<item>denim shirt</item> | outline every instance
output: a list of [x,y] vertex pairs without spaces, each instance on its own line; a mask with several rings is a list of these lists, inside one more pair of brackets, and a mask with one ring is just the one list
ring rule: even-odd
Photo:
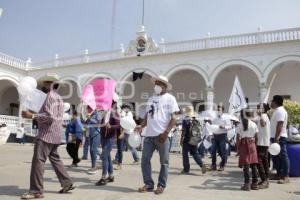
[[94,137],[101,133],[100,128],[100,121],[99,123],[100,114],[96,111],[94,111],[91,116],[90,119],[87,119],[86,122],[87,127],[89,131],[89,137],[93,138]]
[[69,134],[72,133],[70,134],[74,134],[76,135],[76,139],[81,140],[82,140],[83,126],[79,118],[78,117],[76,118],[74,120],[74,118],[71,120],[67,126],[65,134],[66,136],[66,141],[68,141]]

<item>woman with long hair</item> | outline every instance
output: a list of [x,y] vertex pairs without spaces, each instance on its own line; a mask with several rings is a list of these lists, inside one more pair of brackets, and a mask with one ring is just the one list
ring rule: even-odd
[[[237,129],[239,144],[239,167],[243,167],[244,175],[244,184],[241,188],[241,190],[250,191],[251,189],[254,190],[258,190],[258,175],[257,166],[258,160],[257,156],[256,145],[258,129],[257,125],[252,121],[249,119],[253,116],[251,111],[247,110],[242,110],[241,113],[241,122],[238,127]],[[252,182],[250,186],[250,174],[249,170],[251,167],[252,175]]]

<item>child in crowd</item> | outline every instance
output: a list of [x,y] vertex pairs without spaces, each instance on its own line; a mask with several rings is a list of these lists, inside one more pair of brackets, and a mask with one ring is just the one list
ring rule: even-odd
[[[241,190],[250,191],[251,189],[254,190],[258,190],[258,176],[257,165],[258,161],[256,148],[256,144],[258,129],[256,124],[252,121],[249,119],[252,117],[252,113],[250,111],[242,110],[241,113],[241,122],[237,128],[237,129],[239,144],[238,149],[239,147],[239,167],[243,167],[244,175],[244,184],[241,188]],[[249,168],[251,168],[252,172],[252,183],[250,186],[250,175]]]

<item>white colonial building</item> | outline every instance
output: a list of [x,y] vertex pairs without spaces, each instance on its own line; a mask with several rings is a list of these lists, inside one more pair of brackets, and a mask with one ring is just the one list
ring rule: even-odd
[[[274,73],[278,74],[271,89],[271,95],[276,94],[284,95],[292,100],[300,101],[300,28],[269,31],[217,37],[209,37],[199,39],[175,42],[166,42],[162,39],[158,44],[148,36],[143,28],[137,34],[137,38],[129,42],[126,48],[122,44],[120,49],[105,52],[91,53],[87,50],[81,55],[66,57],[60,57],[56,55],[55,59],[44,62],[36,63],[29,60],[25,61],[0,53],[0,115],[18,115],[19,98],[16,88],[21,78],[25,76],[32,76],[38,79],[49,72],[57,73],[62,79],[69,83],[62,87],[60,91],[66,101],[77,107],[80,102],[80,95],[82,87],[97,78],[108,78],[116,80],[118,84],[117,92],[122,98],[123,102],[131,102],[137,106],[146,101],[149,94],[153,93],[153,86],[150,82],[150,76],[165,75],[173,85],[172,91],[180,104],[205,102],[212,103],[223,102],[227,107],[235,76],[238,75],[245,94],[254,105],[263,99]],[[144,72],[142,78],[132,82],[133,72],[138,73]]]

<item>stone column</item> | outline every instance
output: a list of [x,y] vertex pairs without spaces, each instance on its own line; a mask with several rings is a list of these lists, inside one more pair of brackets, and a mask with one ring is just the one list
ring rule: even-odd
[[260,102],[263,102],[267,94],[268,90],[268,88],[266,84],[265,83],[261,83],[259,87],[260,91],[259,95],[260,97]]
[[206,87],[207,95],[207,99],[206,110],[213,110],[214,104],[214,89],[210,87],[208,87],[207,89]]

